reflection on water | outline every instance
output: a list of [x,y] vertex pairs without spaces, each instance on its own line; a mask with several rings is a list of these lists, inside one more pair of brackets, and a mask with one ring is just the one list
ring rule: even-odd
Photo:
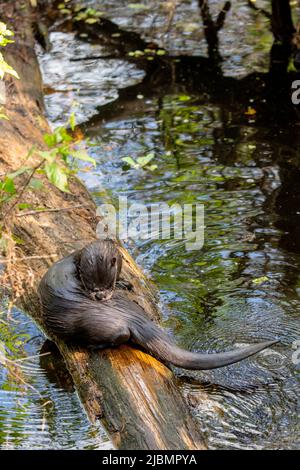
[[[130,94],[125,102],[112,104],[110,119],[89,124],[85,130],[98,144],[92,149],[98,165],[93,173],[82,173],[83,177],[99,203],[103,201],[103,186],[116,203],[119,195],[127,195],[129,200],[150,204],[156,202],[202,203],[205,207],[206,224],[204,248],[200,251],[186,251],[184,241],[163,240],[128,242],[129,247],[140,264],[157,283],[163,300],[164,325],[182,346],[193,350],[213,351],[270,339],[280,339],[280,344],[244,362],[210,372],[177,371],[182,390],[205,432],[211,448],[299,448],[298,400],[299,368],[291,361],[293,341],[299,338],[300,253],[299,238],[299,162],[297,122],[289,122],[283,112],[277,114],[260,102],[253,105],[251,92],[246,100],[241,87],[247,91],[253,77],[240,86],[240,96],[235,95],[235,83],[212,77],[215,81],[208,93],[185,89],[185,85],[151,92],[151,88]],[[110,448],[110,444],[102,429],[89,424],[70,382],[52,372],[63,367],[56,359],[34,358],[18,363],[18,367],[6,361],[1,353],[0,400],[0,448]],[[118,89],[141,80],[143,73],[122,61],[90,58],[107,54],[101,47],[74,40],[72,34],[53,33],[54,49],[41,59],[48,96],[46,102],[49,116],[53,124],[64,122],[74,101],[80,102],[76,112],[80,122],[94,114],[98,106],[116,98]],[[220,37],[222,54],[226,59],[222,66],[226,76],[241,76],[254,69],[267,70],[270,37],[264,19],[245,8],[244,2],[236,1],[224,32]],[[39,354],[44,340],[33,323],[16,310],[8,322],[4,313],[0,318],[0,345],[4,344],[6,357],[16,359]],[[197,2],[181,2],[175,17],[177,33],[164,37],[166,47],[176,54],[186,51],[204,55],[205,44],[190,19]],[[124,6],[129,2],[87,1],[100,9],[104,5],[118,23],[150,34],[163,20],[164,2],[154,2],[160,7],[154,11],[150,0],[142,3],[153,10],[152,24],[148,24],[141,11],[130,12]],[[120,158],[125,156],[138,157],[154,151],[157,170],[151,171],[129,169]],[[258,115],[251,120],[244,115],[248,105],[255,106]],[[213,12],[221,3],[212,0]],[[183,39],[180,31],[187,26]],[[205,88],[211,77],[206,76]]]
[[[129,2],[125,0],[84,0],[80,3],[95,8],[123,28],[136,31],[149,41],[154,41],[161,47],[165,47],[168,52],[173,55],[185,54],[206,56],[207,47],[198,8],[198,0],[178,1],[167,2],[162,0],[145,0],[134,6],[134,2]],[[220,53],[224,59],[223,68],[226,75],[235,76],[241,76],[254,71],[265,71],[269,64],[266,58],[272,42],[272,37],[267,18],[263,15],[254,13],[244,0],[234,0],[230,12],[227,16],[224,31],[219,35],[220,43]],[[210,0],[209,4],[212,15],[215,20],[224,5],[220,0]],[[270,11],[270,2],[266,0],[261,0],[258,5]],[[173,12],[173,5],[177,6]]]
[[[181,345],[190,349],[205,351],[223,350],[233,345],[240,346],[261,340],[280,339],[280,344],[244,362],[225,368],[203,373],[177,371],[182,377],[182,389],[206,433],[211,448],[296,448],[299,437],[298,414],[299,367],[292,363],[292,343],[299,338],[300,325],[299,312],[300,304],[298,283],[300,268],[300,256],[297,250],[287,250],[282,242],[293,239],[293,232],[286,234],[281,230],[288,215],[281,216],[280,206],[289,209],[289,199],[281,182],[283,172],[282,151],[288,144],[294,132],[293,126],[282,130],[279,141],[264,132],[241,123],[223,120],[228,115],[216,106],[199,103],[197,96],[169,95],[146,101],[144,110],[130,116],[108,122],[101,127],[91,126],[87,133],[98,141],[100,145],[92,150],[100,165],[94,175],[85,175],[86,181],[99,203],[103,200],[97,196],[98,187],[95,183],[95,178],[109,190],[113,199],[120,195],[127,195],[130,201],[149,204],[157,202],[202,203],[205,208],[205,245],[201,251],[186,251],[184,241],[176,240],[141,240],[134,244],[133,249],[139,263],[146,268],[159,286],[163,303],[169,307],[165,313],[165,323]],[[126,168],[121,158],[129,154],[134,159],[154,150],[157,169],[151,172]],[[284,174],[288,180],[295,170],[294,161]],[[199,380],[208,385],[199,386]]]
[[[14,311],[9,319],[2,313],[0,317],[0,449],[110,449],[111,445],[105,433],[100,426],[91,425],[88,420],[79,401],[77,396],[70,385],[68,389],[55,381],[51,380],[51,371],[45,369],[46,355],[39,359],[40,350],[44,342],[44,339],[34,324],[24,314]],[[56,362],[57,367],[62,371],[62,364]],[[42,349],[41,354],[46,353],[46,349]]]
[[118,95],[118,90],[138,82],[143,78],[144,72],[122,60],[104,58],[109,55],[109,50],[103,46],[86,43],[76,39],[73,33],[54,32],[49,35],[52,47],[50,54],[39,54],[45,91],[45,102],[50,122],[60,125],[66,124],[66,116],[75,111],[77,123],[83,122],[96,113],[97,108],[116,99]]

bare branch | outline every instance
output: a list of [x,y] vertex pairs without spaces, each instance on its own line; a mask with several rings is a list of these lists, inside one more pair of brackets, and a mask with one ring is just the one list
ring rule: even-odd
[[271,19],[272,15],[266,10],[257,6],[253,1],[254,0],[247,0],[248,6],[252,9],[259,13],[261,13],[266,17],[269,19]]
[[215,23],[216,27],[216,28],[218,31],[223,28],[227,13],[228,13],[231,8],[231,3],[230,1],[226,1],[224,5],[222,10],[220,12]]

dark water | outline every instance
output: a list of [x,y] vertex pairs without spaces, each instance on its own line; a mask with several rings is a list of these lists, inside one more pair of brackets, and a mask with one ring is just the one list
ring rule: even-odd
[[[99,162],[97,176],[113,197],[126,194],[130,201],[146,204],[157,202],[203,203],[205,208],[205,244],[201,251],[187,251],[184,241],[140,241],[132,248],[139,264],[146,268],[159,287],[165,310],[165,326],[171,330],[180,344],[187,348],[208,351],[221,350],[233,345],[247,344],[262,339],[280,339],[280,345],[248,361],[223,369],[204,374],[190,373],[182,381],[183,390],[191,404],[195,404],[195,412],[206,432],[211,448],[296,448],[299,437],[298,418],[299,367],[291,362],[292,343],[299,338],[299,253],[285,250],[285,236],[276,223],[280,198],[280,171],[277,161],[285,145],[274,138],[259,140],[250,127],[232,124],[232,138],[224,138],[224,153],[221,158],[215,135],[222,125],[219,107],[199,103],[199,98],[180,95],[166,95],[162,98],[147,101],[143,110],[125,119],[116,119],[90,131],[90,135],[99,139],[99,148],[94,148],[94,154]],[[121,157],[127,154],[135,158],[155,151],[156,171],[125,170]],[[98,188],[91,176],[90,189],[97,192]],[[198,387],[196,379],[211,383],[203,387]]]
[[[267,71],[270,40],[264,19],[253,14],[237,1],[221,44],[223,56],[230,57],[223,65],[223,75],[205,75],[205,69],[190,79],[186,70],[173,79],[160,77],[119,93],[119,98],[113,105],[104,107],[97,116],[97,106],[111,101],[117,96],[116,89],[137,83],[144,75],[136,66],[105,61],[104,73],[99,64],[92,62],[87,72],[85,61],[76,63],[76,77],[67,56],[74,44],[69,36],[58,36],[69,52],[62,56],[60,47],[42,58],[45,82],[58,92],[49,96],[49,113],[54,124],[62,121],[73,100],[78,101],[81,121],[91,118],[83,129],[96,145],[90,150],[97,162],[96,170],[81,175],[98,203],[102,203],[104,187],[117,207],[118,196],[127,196],[130,201],[149,205],[157,202],[203,204],[205,211],[205,242],[202,250],[186,251],[185,240],[127,240],[127,245],[139,263],[155,281],[160,290],[165,326],[183,347],[201,351],[218,351],[262,340],[279,339],[280,343],[269,350],[241,363],[207,373],[176,370],[183,393],[204,430],[210,448],[243,449],[299,449],[299,354],[292,356],[300,330],[300,195],[299,186],[300,164],[297,114],[282,97],[282,90],[268,83],[265,76],[246,77],[250,70]],[[72,387],[67,390],[53,381],[39,358],[23,361],[18,368],[7,367],[2,369],[0,399],[0,444],[2,448],[109,448],[110,444],[103,430],[90,425]],[[33,324],[22,314],[14,311],[8,323],[4,313],[0,319],[0,338],[12,359],[39,354],[43,339]],[[153,170],[129,168],[121,158],[128,156],[135,159],[153,152]],[[194,50],[196,38],[192,32],[187,37],[184,51]],[[145,26],[148,20],[135,11],[132,24]],[[119,24],[125,23],[124,2],[118,2]],[[76,50],[89,55],[91,46],[78,42]],[[191,3],[182,2],[180,17],[184,20]],[[239,27],[242,32],[241,44],[232,44]],[[64,65],[59,74],[51,73],[63,59]],[[89,71],[99,66],[103,72],[88,76]],[[113,81],[111,75],[119,66],[120,73]],[[62,90],[69,75],[69,89]],[[257,111],[252,115],[247,112],[249,106]],[[203,54],[203,43],[196,54]],[[212,2],[215,9],[221,2]],[[109,7],[116,10],[115,1]],[[174,49],[183,51],[172,42]],[[160,21],[160,9],[156,21]]]

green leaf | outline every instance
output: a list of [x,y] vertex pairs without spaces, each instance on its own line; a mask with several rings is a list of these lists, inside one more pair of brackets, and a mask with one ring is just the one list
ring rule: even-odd
[[96,166],[96,160],[88,155],[88,153],[84,150],[78,150],[76,151],[74,150],[70,152],[70,156],[74,158],[75,159],[91,163],[95,166]]
[[8,116],[2,113],[0,113],[0,119],[4,120],[8,120],[9,122],[9,118],[7,117]]
[[56,159],[57,155],[57,149],[53,149],[55,150],[47,151],[39,151],[39,156],[44,159],[50,163],[51,163]]
[[152,171],[156,170],[158,166],[156,164],[154,165],[147,166],[147,168],[151,171]]
[[39,190],[43,188],[43,184],[42,181],[36,178],[32,178],[29,184],[29,188],[33,190]]
[[139,10],[143,10],[148,9],[150,8],[146,5],[141,3],[129,3],[128,6],[128,8]]
[[52,184],[53,184],[59,189],[64,192],[69,192],[68,187],[68,183],[67,178],[66,169],[58,165],[57,162],[47,162],[45,165],[45,170],[47,177]]
[[99,21],[98,18],[87,18],[86,20],[85,18],[85,23],[90,24],[94,24],[98,22]]
[[57,143],[57,138],[55,134],[45,134],[43,137],[44,141],[48,147],[52,147],[56,145]]
[[166,51],[162,49],[158,49],[156,52],[157,55],[160,56],[166,55]]
[[186,95],[181,95],[177,98],[179,98],[179,101],[188,101],[192,98],[190,96]]
[[0,79],[3,79],[5,74],[8,74],[13,76],[18,79],[19,79],[19,77],[16,71],[9,65],[4,61],[2,54],[0,54]]
[[[17,235],[12,235],[13,240],[19,245],[24,245],[26,244],[24,240],[19,237],[15,236]],[[30,206],[29,203],[28,206]]]
[[54,133],[56,134],[58,143],[64,142],[62,143],[69,143],[73,141],[72,137],[64,127],[60,127],[56,129],[55,129]]
[[45,134],[44,137],[44,141],[47,145],[50,148],[54,147],[57,145],[61,143],[68,143],[72,142],[72,138],[64,127],[57,127],[52,134]]
[[123,161],[125,162],[130,166],[136,169],[138,169],[140,166],[131,158],[133,157],[123,157],[122,160]]
[[32,206],[31,204],[27,203],[19,203],[21,204],[17,204],[18,209],[22,210],[31,208]]
[[23,166],[24,167],[21,167],[17,170],[14,172],[8,174],[7,177],[13,179],[23,174],[28,172],[28,171],[32,170],[32,168]]
[[252,283],[256,285],[259,285],[269,280],[270,279],[266,276],[263,276],[252,280]]
[[0,23],[0,35],[3,36],[9,37],[14,36],[14,35],[13,31],[9,30],[6,25],[5,23],[1,22]]
[[0,187],[2,190],[10,195],[12,195],[16,194],[16,190],[13,178],[5,177],[4,181],[1,183]]
[[155,156],[156,155],[152,152],[142,157],[138,157],[137,160],[138,164],[142,167],[143,167],[149,163]]
[[72,131],[74,131],[76,126],[76,124],[75,113],[73,113],[75,112],[71,113],[69,120],[70,127]]

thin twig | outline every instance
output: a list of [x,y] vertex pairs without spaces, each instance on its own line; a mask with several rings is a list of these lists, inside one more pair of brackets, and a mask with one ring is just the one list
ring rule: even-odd
[[13,360],[12,362],[16,362],[25,361],[27,360],[36,358],[44,356],[49,355],[51,354],[50,350],[49,352],[47,352],[40,354],[29,356],[22,358]]
[[[14,261],[20,261],[33,260],[46,259],[59,256],[57,255],[59,254],[52,254],[48,255],[44,255],[40,256],[40,255],[24,257],[14,258]],[[7,262],[11,261],[4,258],[0,258],[0,264],[9,263]]]
[[177,6],[177,0],[173,0],[172,3],[168,17],[167,25],[166,26],[164,31],[163,31],[161,36],[164,36],[168,34],[172,25],[176,10]]
[[256,12],[261,13],[269,19],[271,19],[272,16],[271,13],[270,13],[264,9],[256,6],[253,0],[248,0],[247,2],[249,7],[256,11]]
[[44,164],[44,160],[41,160],[32,170],[29,175],[24,184],[18,196],[14,202],[11,207],[9,207],[3,216],[3,220],[5,220],[5,219],[12,210],[13,212],[13,210],[18,203],[22,197],[28,186],[29,185],[32,178],[37,170]]
[[32,215],[38,215],[41,213],[50,212],[54,212],[69,211],[78,208],[84,207],[88,207],[88,204],[79,204],[70,207],[62,208],[54,208],[44,209],[38,210],[40,209],[25,212],[19,213],[15,216],[18,217],[22,217]]

